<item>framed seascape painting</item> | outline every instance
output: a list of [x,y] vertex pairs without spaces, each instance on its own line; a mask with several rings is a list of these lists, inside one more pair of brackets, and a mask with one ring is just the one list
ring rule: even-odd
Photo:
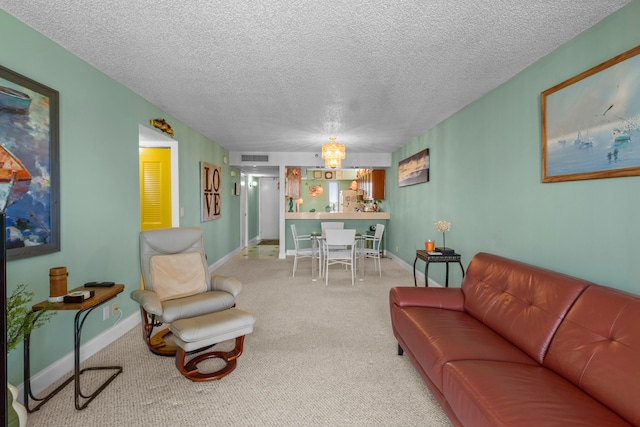
[[399,162],[398,167],[398,181],[399,187],[407,186],[427,182],[429,181],[429,149],[425,149]]
[[58,92],[10,70],[0,66],[0,211],[6,215],[6,244],[8,260],[17,259],[60,251],[59,192],[59,97]]
[[640,45],[543,92],[541,96],[542,120],[542,144],[543,182],[556,182],[640,175]]

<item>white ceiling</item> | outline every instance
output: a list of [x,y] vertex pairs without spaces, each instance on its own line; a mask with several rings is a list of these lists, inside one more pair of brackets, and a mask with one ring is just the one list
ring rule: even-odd
[[320,146],[333,135],[353,153],[391,153],[629,2],[625,0],[485,0],[479,1],[445,0],[187,0],[0,0],[0,7],[200,133],[233,152],[320,152]]

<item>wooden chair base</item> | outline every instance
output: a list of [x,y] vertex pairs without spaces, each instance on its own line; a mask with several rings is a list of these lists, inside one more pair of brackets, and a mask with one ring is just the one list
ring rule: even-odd
[[[237,358],[243,353],[243,345],[245,336],[240,336],[236,338],[234,349],[228,352],[216,351],[202,354],[195,357],[185,364],[185,358],[187,353],[180,347],[177,348],[175,363],[181,374],[192,381],[198,382],[222,379],[236,368],[237,362]],[[224,367],[217,371],[209,373],[203,373],[198,370],[197,365],[202,361],[214,358],[223,359],[226,363]]]
[[154,327],[146,311],[140,306],[140,310],[142,321],[142,326],[143,340],[152,353],[162,356],[167,356],[171,357],[175,356],[178,347],[167,343],[165,338],[172,333],[169,329],[162,330],[151,336],[152,331]]
[[[140,308],[142,320],[143,332],[143,340],[150,350],[154,354],[166,357],[174,357],[179,347],[177,345],[168,343],[166,337],[173,334],[169,328],[158,331],[154,336],[150,336],[153,326],[149,318],[149,316],[143,308]],[[204,350],[204,348],[199,350],[200,351]]]
[[172,335],[172,332],[168,329],[157,332],[149,340],[145,340],[149,348],[154,354],[167,357],[173,357],[177,353],[178,347],[174,345],[167,343],[166,338],[167,336]]

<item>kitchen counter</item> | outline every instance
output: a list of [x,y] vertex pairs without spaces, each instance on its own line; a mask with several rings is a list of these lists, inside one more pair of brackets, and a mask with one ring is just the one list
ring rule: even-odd
[[286,238],[284,248],[281,245],[281,251],[286,250],[291,256],[294,246],[293,241],[291,236],[290,225],[295,223],[298,235],[310,234],[321,231],[321,222],[326,221],[337,221],[344,222],[344,228],[349,229],[356,229],[357,233],[365,234],[371,231],[373,226],[379,223],[387,226],[390,219],[390,212],[361,212],[339,213],[317,212],[286,212],[285,215]]
[[362,212],[340,213],[316,212],[285,212],[285,219],[290,220],[390,220],[390,212]]

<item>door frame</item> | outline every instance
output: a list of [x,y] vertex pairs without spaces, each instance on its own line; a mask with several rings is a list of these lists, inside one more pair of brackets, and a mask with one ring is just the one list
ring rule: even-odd
[[171,195],[172,227],[179,227],[180,223],[181,211],[179,205],[179,166],[178,141],[170,138],[150,129],[143,125],[139,125],[139,148],[170,148],[171,176]]
[[245,247],[248,246],[248,183],[248,177],[245,173],[241,173],[241,193],[240,206],[241,222],[240,227],[241,247]]
[[[258,204],[259,208],[259,238],[263,239],[267,238],[271,239],[275,238],[271,236],[266,236],[263,227],[266,215],[264,211],[265,204],[264,200],[268,200],[269,203],[273,203],[273,197],[270,193],[267,198],[263,193],[263,182],[269,182],[276,186],[278,182],[277,178],[273,177],[260,177],[259,180]],[[280,234],[280,230],[283,228],[280,220],[279,209],[273,212],[269,212],[269,214],[274,215],[275,221],[275,225],[277,228],[275,235],[277,239]],[[282,207],[284,203],[279,203],[276,201],[275,207]],[[278,188],[278,194],[281,192]]]

